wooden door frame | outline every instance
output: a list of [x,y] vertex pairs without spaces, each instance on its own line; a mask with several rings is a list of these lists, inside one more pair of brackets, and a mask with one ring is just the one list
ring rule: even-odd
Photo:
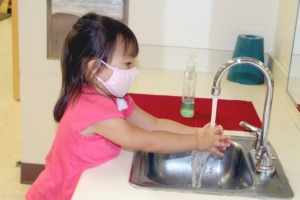
[[12,0],[12,51],[13,75],[13,98],[16,100],[20,100],[20,78],[19,59],[19,41],[18,18],[18,0]]

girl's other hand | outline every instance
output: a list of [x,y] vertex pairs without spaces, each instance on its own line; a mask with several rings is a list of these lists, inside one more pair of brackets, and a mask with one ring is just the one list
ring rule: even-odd
[[223,153],[219,150],[226,150],[226,148],[230,146],[230,144],[231,140],[229,135],[223,135],[224,131],[221,125],[216,126],[212,128],[210,128],[210,124],[206,124],[203,128],[197,130],[196,135],[197,133],[198,139],[198,150],[207,151],[211,152],[212,153],[217,156],[223,156]]

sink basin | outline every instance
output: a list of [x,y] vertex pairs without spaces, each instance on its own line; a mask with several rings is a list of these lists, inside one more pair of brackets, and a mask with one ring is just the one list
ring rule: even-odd
[[[293,197],[293,193],[284,172],[279,160],[272,160],[276,170],[274,175],[270,177],[255,173],[248,153],[252,145],[253,137],[245,137],[233,136],[230,148],[225,151],[223,157],[216,157],[210,154],[206,161],[205,169],[202,176],[200,187],[192,183],[193,172],[192,161],[192,152],[187,152],[176,154],[158,154],[135,151],[129,181],[133,186],[138,187],[151,189],[168,190],[183,192],[224,195],[246,196],[260,198],[284,198],[288,199]],[[270,144],[270,148],[275,152]]]
[[[212,154],[209,156],[206,163],[206,168],[202,176],[201,185],[203,188],[224,189],[242,189],[248,187],[254,183],[250,175],[250,172],[246,163],[246,160],[242,152],[242,148],[238,143],[233,142],[228,150],[224,152],[224,156],[215,158]],[[151,153],[145,154],[145,176],[151,180],[158,183],[173,186],[192,187],[192,175],[191,152],[185,152],[187,153],[175,154],[155,154]]]

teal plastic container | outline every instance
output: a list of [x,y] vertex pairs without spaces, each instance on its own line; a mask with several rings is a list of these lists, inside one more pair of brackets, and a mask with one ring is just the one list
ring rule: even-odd
[[[261,61],[262,62],[264,62],[264,38],[260,36],[254,35],[242,34],[238,36],[236,44],[233,55],[233,58],[240,57],[250,57],[255,58]],[[260,70],[249,64],[241,64],[235,66],[228,71],[227,78],[228,80],[242,84],[252,85],[256,85],[263,84],[264,82],[264,76],[262,72]]]

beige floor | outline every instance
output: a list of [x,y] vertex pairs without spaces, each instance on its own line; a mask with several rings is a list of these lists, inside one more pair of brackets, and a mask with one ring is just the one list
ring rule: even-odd
[[24,199],[24,195],[30,186],[28,185],[20,184],[20,167],[16,167],[16,162],[21,160],[20,127],[20,102],[13,100],[12,83],[12,38],[11,32],[12,22],[11,18],[7,18],[7,19],[0,21],[0,200],[17,200]]

